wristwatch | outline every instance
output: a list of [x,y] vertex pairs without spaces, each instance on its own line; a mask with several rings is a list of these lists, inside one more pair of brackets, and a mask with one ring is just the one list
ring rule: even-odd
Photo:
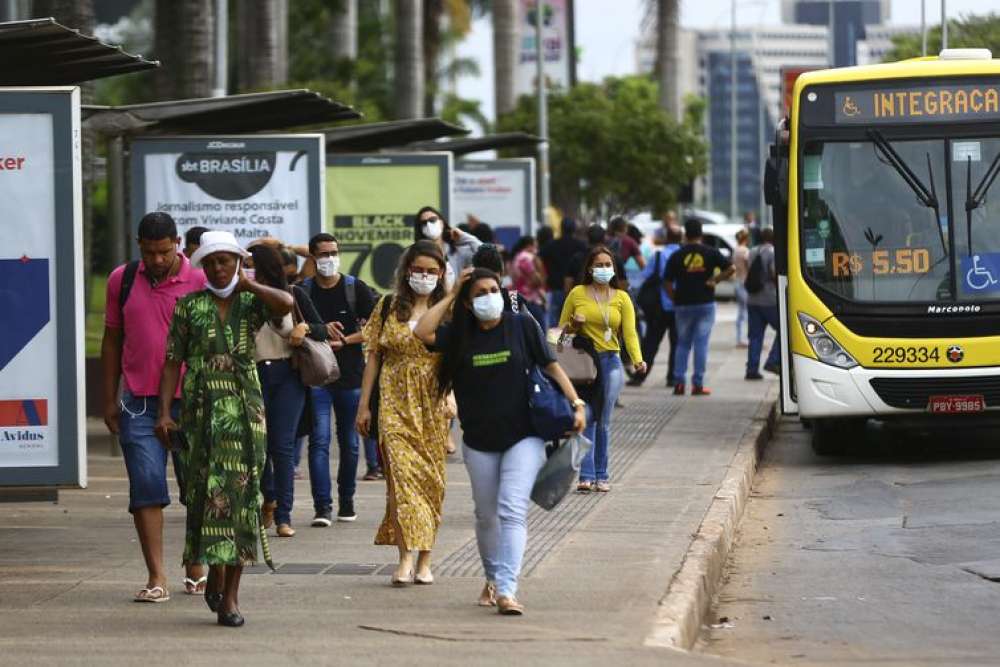
[[579,398],[578,398],[571,402],[571,405],[575,408],[585,407],[586,403],[585,401]]

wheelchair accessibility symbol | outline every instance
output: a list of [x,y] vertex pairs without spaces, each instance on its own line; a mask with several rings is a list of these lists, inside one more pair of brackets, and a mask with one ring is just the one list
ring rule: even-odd
[[1000,254],[992,253],[962,258],[961,269],[964,275],[963,291],[967,293],[976,293],[996,291],[1000,291]]

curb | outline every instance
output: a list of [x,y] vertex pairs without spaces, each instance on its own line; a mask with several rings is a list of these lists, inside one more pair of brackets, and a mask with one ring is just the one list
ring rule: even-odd
[[726,474],[700,526],[695,534],[679,569],[672,579],[659,605],[653,627],[643,644],[650,647],[690,650],[698,639],[703,620],[708,614],[719,587],[738,526],[751,490],[756,470],[764,449],[772,434],[778,417],[776,389],[772,387],[743,437]]

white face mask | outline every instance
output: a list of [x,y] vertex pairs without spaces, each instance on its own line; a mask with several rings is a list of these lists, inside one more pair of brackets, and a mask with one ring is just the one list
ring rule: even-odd
[[608,284],[615,274],[615,269],[608,267],[596,267],[592,269],[592,274],[595,281],[601,284]]
[[481,321],[487,322],[496,320],[500,318],[503,310],[503,299],[500,292],[493,292],[476,297],[472,300],[473,310],[476,317]]
[[206,288],[210,291],[217,297],[221,299],[226,299],[231,296],[239,282],[240,276],[240,270],[241,262],[238,262],[236,270],[229,284],[223,288],[217,288],[212,285],[211,282],[206,281]]
[[339,256],[333,256],[331,257],[322,257],[316,260],[317,273],[324,277],[331,277],[335,275],[339,272],[340,264],[340,260]]
[[426,275],[415,275],[411,274],[409,278],[409,285],[418,295],[425,296],[431,294],[437,286],[438,282],[438,276]]
[[438,219],[436,219],[432,222],[426,222],[423,227],[424,235],[431,240],[437,240],[442,236],[443,230],[443,223]]

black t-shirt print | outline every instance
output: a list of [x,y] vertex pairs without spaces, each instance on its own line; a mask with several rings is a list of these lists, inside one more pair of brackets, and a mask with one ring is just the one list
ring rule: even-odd
[[[362,280],[355,278],[356,312],[350,312],[345,286],[347,277],[343,275],[333,288],[324,288],[314,281],[309,290],[310,297],[324,323],[337,322],[343,324],[345,336],[360,331],[360,321],[369,319],[375,305],[374,293]],[[361,385],[364,367],[362,344],[346,345],[335,353],[341,373],[340,379],[329,386],[333,389],[358,389]]]
[[[454,381],[454,389],[465,444],[478,451],[497,452],[504,451],[533,433],[528,413],[528,389],[526,372],[533,364],[544,368],[555,361],[545,341],[541,328],[530,316],[504,312],[501,323],[489,331],[483,331],[476,327],[466,356]],[[452,332],[450,323],[438,328],[435,348],[442,349],[447,346]],[[523,349],[527,359],[520,356],[520,348],[512,338],[517,335],[523,335]]]
[[716,249],[700,243],[685,245],[671,255],[666,268],[665,278],[674,282],[674,305],[696,305],[714,302],[714,289],[705,282],[714,275],[717,268],[720,272],[727,270],[731,263]]

